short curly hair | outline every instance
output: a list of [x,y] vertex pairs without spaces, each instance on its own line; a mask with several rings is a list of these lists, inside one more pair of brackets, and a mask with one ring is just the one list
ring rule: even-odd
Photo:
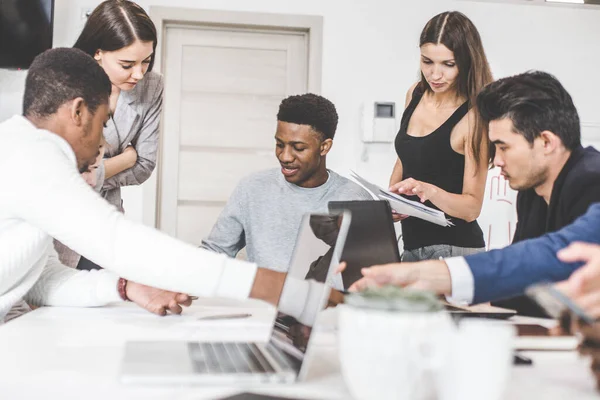
[[338,115],[335,107],[332,102],[321,96],[310,93],[305,94],[289,96],[281,102],[277,116],[278,121],[310,126],[316,132],[324,136],[325,139],[333,139],[336,131],[338,120]]
[[100,105],[108,103],[111,92],[111,82],[101,66],[91,57],[81,50],[70,48],[56,48],[45,51],[36,57],[30,67],[26,78],[23,102],[23,115],[41,118],[47,117],[55,113],[64,104],[79,97],[83,99],[89,111],[93,114]]

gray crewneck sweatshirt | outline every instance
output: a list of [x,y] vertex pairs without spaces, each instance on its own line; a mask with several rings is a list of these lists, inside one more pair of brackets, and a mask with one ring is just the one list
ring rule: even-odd
[[328,201],[357,200],[371,200],[372,196],[357,184],[329,170],[329,179],[322,185],[315,188],[303,188],[286,181],[279,168],[259,172],[243,179],[235,189],[208,237],[201,243],[203,248],[235,257],[238,252],[245,247],[249,261],[254,262],[259,266],[279,271],[287,271],[302,218],[305,213],[328,213]]

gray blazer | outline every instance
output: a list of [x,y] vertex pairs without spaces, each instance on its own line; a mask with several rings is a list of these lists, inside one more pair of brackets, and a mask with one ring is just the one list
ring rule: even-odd
[[104,157],[109,158],[120,154],[130,144],[134,146],[138,155],[136,165],[108,179],[104,179],[105,172],[103,163],[98,169],[98,184],[96,188],[100,190],[101,195],[110,203],[121,209],[121,186],[139,185],[148,179],[155,167],[158,147],[159,124],[162,110],[163,92],[163,78],[160,74],[153,72],[148,72],[132,91],[121,91],[118,99],[114,116],[108,121],[107,126],[104,130],[104,135],[107,143]]

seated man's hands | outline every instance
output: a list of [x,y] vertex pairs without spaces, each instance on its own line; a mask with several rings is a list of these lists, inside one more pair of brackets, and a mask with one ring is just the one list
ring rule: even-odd
[[[385,285],[392,285],[422,290],[432,291],[437,294],[443,294],[447,295],[451,294],[452,288],[450,273],[445,262],[440,260],[429,260],[413,263],[395,263],[384,265],[378,265],[362,269],[363,278],[355,282],[349,289],[349,291],[362,291],[369,287],[373,286],[377,287]],[[345,264],[341,264],[337,271],[340,272],[345,268]]]
[[418,268],[414,268],[412,263],[392,263],[394,264],[378,265],[361,269],[362,276],[364,277],[353,283],[349,289],[349,291],[363,291],[370,287],[378,287],[389,284],[404,287],[409,287],[415,284],[419,281],[419,275]]
[[558,258],[562,261],[571,263],[576,262],[584,262],[585,264],[573,273],[568,280],[559,283],[555,286],[582,308],[590,316],[594,318],[600,318],[600,245],[581,243],[575,243],[558,252]]
[[159,289],[128,281],[126,288],[126,295],[131,301],[151,312],[162,316],[166,315],[168,311],[175,314],[181,314],[182,310],[182,305],[186,307],[191,305],[193,298],[188,295]]

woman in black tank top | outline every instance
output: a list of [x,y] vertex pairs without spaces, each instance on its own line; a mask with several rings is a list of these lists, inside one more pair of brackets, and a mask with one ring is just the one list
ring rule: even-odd
[[490,156],[487,132],[476,111],[472,106],[479,91],[493,79],[477,29],[466,16],[458,12],[445,12],[434,17],[428,22],[420,36],[421,64],[421,80],[407,92],[407,102],[395,143],[398,158],[390,180],[390,190],[413,199],[417,198],[429,206],[443,211],[454,225],[450,227],[443,227],[417,218],[395,215],[395,220],[402,220],[404,247],[403,261],[414,261],[469,254],[483,250],[485,245],[482,232],[476,220],[481,210]]

